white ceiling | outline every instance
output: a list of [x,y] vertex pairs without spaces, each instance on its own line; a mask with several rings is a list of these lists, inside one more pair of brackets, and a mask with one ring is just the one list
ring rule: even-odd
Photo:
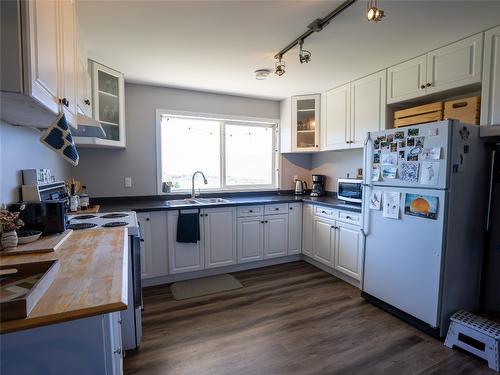
[[500,1],[389,1],[379,0],[379,5],[388,15],[383,21],[376,24],[365,21],[366,1],[359,1],[345,11],[321,32],[313,34],[306,40],[305,48],[312,52],[312,62],[302,65],[298,61],[297,47],[284,56],[287,68],[284,76],[278,77],[273,74],[264,81],[257,81],[253,74],[254,69],[274,67],[273,55],[306,30],[306,26],[315,19],[324,17],[343,1],[298,0],[294,1],[152,1],[116,0],[100,1],[78,0],[78,15],[89,57],[125,73],[126,82],[132,82],[273,99],[280,99],[293,95],[323,91],[488,28],[500,24]]

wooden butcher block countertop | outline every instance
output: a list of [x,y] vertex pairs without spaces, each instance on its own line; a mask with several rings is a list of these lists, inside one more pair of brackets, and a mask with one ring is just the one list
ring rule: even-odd
[[127,228],[107,228],[75,231],[70,236],[55,252],[42,254],[19,255],[0,258],[0,265],[8,265],[56,259],[60,261],[60,268],[52,284],[33,309],[27,318],[0,323],[0,333],[5,333],[107,313],[127,309],[128,258],[127,254],[128,244]]

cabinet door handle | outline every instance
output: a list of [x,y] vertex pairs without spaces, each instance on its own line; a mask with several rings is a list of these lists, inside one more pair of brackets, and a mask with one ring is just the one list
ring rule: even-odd
[[60,103],[67,107],[69,107],[69,100],[68,102],[67,98],[63,98],[59,100]]
[[91,103],[89,99],[85,99],[84,101],[84,105],[85,104],[89,106],[90,106]]
[[321,211],[321,213],[326,214],[326,211]]
[[352,220],[353,219],[349,216],[346,216],[346,219]]
[[289,207],[290,210],[293,210],[293,207]]
[[253,210],[249,210],[250,213],[253,213]]
[[320,145],[315,145],[316,148],[320,147],[318,146]]
[[425,89],[426,86],[425,85],[421,85],[420,87],[421,89]]
[[268,220],[265,220],[265,223],[268,223]]
[[204,215],[207,217],[210,215],[207,213]]
[[200,217],[203,217],[204,215],[205,214],[200,214]]
[[113,351],[115,352],[112,353],[117,354],[121,355],[122,351],[122,349],[120,348],[117,349]]
[[264,221],[260,221],[260,223],[264,224]]
[[426,86],[427,87],[429,87],[433,85],[431,83],[427,83]]
[[146,221],[150,221],[150,218],[146,218]]
[[278,206],[277,208],[276,206],[275,210],[279,210]]

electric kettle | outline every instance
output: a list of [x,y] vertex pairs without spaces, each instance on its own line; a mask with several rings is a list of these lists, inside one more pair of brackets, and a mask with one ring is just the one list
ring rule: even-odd
[[307,185],[305,181],[301,180],[296,180],[295,183],[295,194],[297,195],[301,195],[305,194],[307,187]]

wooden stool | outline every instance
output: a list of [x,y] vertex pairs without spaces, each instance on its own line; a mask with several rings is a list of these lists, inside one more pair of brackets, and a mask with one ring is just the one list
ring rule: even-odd
[[450,348],[457,346],[486,360],[490,368],[500,372],[500,362],[499,358],[500,344],[500,324],[491,321],[471,313],[464,311],[457,311],[450,319],[451,321],[445,341],[445,345]]

